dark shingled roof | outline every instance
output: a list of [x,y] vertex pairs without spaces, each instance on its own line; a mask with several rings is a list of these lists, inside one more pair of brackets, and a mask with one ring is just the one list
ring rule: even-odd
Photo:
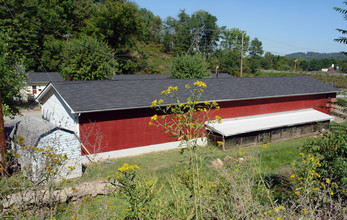
[[[170,86],[178,86],[178,94],[181,100],[185,101],[188,95],[187,90],[183,87],[187,84],[193,85],[196,79],[162,79],[160,80],[115,80],[93,81],[52,82],[52,84],[57,91],[68,104],[74,112],[78,113],[137,108],[149,107],[153,100],[162,98],[165,103],[175,103],[169,98],[160,94]],[[315,94],[334,93],[340,91],[332,86],[306,76],[290,76],[288,77],[240,78],[232,77],[228,78],[210,79],[202,79],[206,84],[208,88],[204,88],[205,92],[200,100],[219,101],[240,100],[262,98],[291,96]],[[40,96],[44,94],[44,90]]]
[[26,74],[28,75],[27,82],[30,83],[43,83],[56,82],[64,81],[64,78],[57,72],[30,72]]
[[38,142],[40,137],[46,134],[56,128],[57,128],[55,125],[48,122],[42,119],[41,119],[34,117],[26,116],[18,123],[17,127],[16,134],[24,138],[25,145],[29,145],[36,146],[37,142]]

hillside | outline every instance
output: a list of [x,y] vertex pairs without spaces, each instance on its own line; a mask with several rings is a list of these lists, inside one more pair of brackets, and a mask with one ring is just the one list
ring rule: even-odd
[[300,52],[296,52],[298,53],[294,53],[286,55],[285,56],[285,57],[290,58],[300,58],[309,60],[314,59],[343,59],[347,58],[347,57],[339,52],[335,53],[325,53],[307,52],[308,53]]

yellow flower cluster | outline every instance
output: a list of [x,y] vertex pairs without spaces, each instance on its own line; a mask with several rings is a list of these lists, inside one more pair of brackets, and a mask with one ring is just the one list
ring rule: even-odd
[[219,123],[221,124],[222,123],[221,119],[222,120],[220,116],[215,116],[215,120]]
[[223,146],[225,144],[221,141],[217,141],[217,145],[219,146]]
[[178,90],[178,88],[176,85],[175,87],[169,86],[167,90],[162,91],[162,93],[160,94],[165,95],[163,94],[168,95],[172,92],[174,92]]
[[124,163],[122,167],[118,168],[118,171],[123,172],[131,171],[136,169],[140,169],[139,166],[135,164],[136,165],[129,165],[128,163]]
[[193,84],[196,86],[205,88],[206,87],[207,87],[205,83],[201,81],[197,81]]

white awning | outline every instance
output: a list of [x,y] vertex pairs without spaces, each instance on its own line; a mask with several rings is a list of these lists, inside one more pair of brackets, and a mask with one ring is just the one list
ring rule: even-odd
[[265,130],[282,127],[291,126],[316,122],[329,121],[333,120],[334,117],[324,113],[318,111],[313,109],[304,109],[302,110],[289,111],[283,112],[257,115],[253,116],[242,117],[223,119],[221,124],[215,122],[209,123],[206,122],[205,124],[208,130],[218,133],[224,136],[231,136],[246,133]]

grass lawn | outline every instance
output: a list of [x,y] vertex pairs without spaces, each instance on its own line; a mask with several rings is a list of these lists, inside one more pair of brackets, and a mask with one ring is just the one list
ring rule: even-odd
[[[88,165],[82,178],[68,183],[74,185],[83,182],[106,178],[113,175],[124,163],[132,164],[136,164],[141,168],[138,172],[138,175],[146,179],[155,180],[157,188],[160,192],[158,197],[155,201],[164,201],[172,195],[172,190],[184,191],[185,189],[177,182],[176,165],[178,162],[186,160],[189,152],[186,151],[181,155],[178,150],[150,153],[137,156],[120,158],[118,159],[104,161],[94,164]],[[231,158],[237,160],[243,157],[254,157],[259,161],[260,175],[267,179],[270,177],[279,179],[288,178],[292,173],[290,164],[297,159],[299,159],[299,154],[301,146],[311,138],[302,138],[298,139],[268,144],[268,148],[261,145],[237,148],[227,151],[222,151],[212,146],[202,147],[199,150],[199,155],[206,160],[205,164],[202,169],[202,175],[214,179],[218,172],[210,167],[211,161],[218,158],[227,163],[225,158]],[[112,195],[98,196],[94,198],[85,198],[73,204],[64,204],[58,207],[59,211],[56,218],[67,218],[66,213],[70,212],[74,213],[75,217],[84,216],[89,216],[92,218],[100,218],[113,215],[116,219],[125,215],[124,211],[127,207],[124,201]],[[115,209],[120,211],[115,213]]]
[[[268,144],[269,148],[267,149],[260,145],[233,149],[228,151],[222,151],[210,146],[206,147],[202,147],[198,150],[201,156],[207,159],[206,164],[210,164],[212,160],[219,158],[223,161],[225,157],[229,156],[233,157],[237,156],[239,152],[247,153],[260,158],[261,162],[261,168],[264,174],[276,174],[281,172],[283,167],[287,167],[292,162],[299,157],[300,148],[309,138],[303,138],[292,140]],[[118,159],[103,161],[96,164],[88,164],[82,178],[77,181],[79,182],[90,181],[98,179],[106,178],[111,172],[115,171],[125,163],[132,164],[136,164],[142,169],[139,171],[145,175],[154,174],[159,177],[163,176],[167,176],[175,173],[176,164],[181,161],[184,161],[187,157],[187,152],[181,155],[178,150],[167,151],[150,153],[137,156],[120,158]]]

